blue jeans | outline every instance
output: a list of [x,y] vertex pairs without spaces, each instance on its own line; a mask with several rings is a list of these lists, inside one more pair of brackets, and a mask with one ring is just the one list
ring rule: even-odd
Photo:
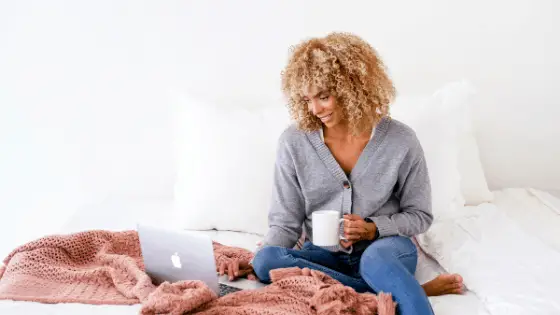
[[390,236],[373,241],[363,252],[353,253],[349,255],[344,253],[334,253],[306,242],[301,250],[272,246],[262,248],[256,255],[253,261],[253,267],[258,278],[265,283],[270,283],[269,271],[273,269],[292,267],[315,269],[323,272],[345,285],[352,287],[358,292],[390,292],[397,303],[397,312],[402,315],[434,315],[433,311],[425,292],[414,276],[417,262],[417,248],[409,238],[398,236]]

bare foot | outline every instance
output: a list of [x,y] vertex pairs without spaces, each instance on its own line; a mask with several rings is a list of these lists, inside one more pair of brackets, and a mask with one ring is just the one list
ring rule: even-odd
[[436,296],[448,294],[459,294],[463,293],[463,280],[461,276],[456,274],[441,274],[432,280],[422,285],[423,288],[428,296]]

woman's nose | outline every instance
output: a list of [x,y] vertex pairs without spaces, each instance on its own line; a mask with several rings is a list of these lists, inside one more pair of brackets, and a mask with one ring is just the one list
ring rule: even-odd
[[311,100],[309,106],[311,112],[315,115],[316,115],[321,112],[322,108],[318,101],[314,100]]

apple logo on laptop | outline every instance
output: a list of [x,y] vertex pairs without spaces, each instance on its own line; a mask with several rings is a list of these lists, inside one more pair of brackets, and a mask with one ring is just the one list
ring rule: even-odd
[[176,251],[172,256],[171,254],[171,261],[174,267],[179,269],[182,268],[180,257]]

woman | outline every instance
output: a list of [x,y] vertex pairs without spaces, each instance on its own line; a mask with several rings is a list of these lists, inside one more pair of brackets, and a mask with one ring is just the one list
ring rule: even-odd
[[[422,148],[414,132],[407,126],[389,117],[389,106],[395,94],[394,86],[385,71],[384,65],[373,48],[359,37],[349,34],[334,33],[322,38],[316,38],[305,41],[296,47],[283,74],[282,89],[289,101],[289,110],[296,123],[280,136],[274,176],[273,198],[269,216],[269,231],[250,265],[234,261],[228,266],[221,266],[220,274],[229,273],[231,279],[253,271],[262,282],[269,282],[269,271],[276,268],[293,267],[310,268],[320,270],[360,292],[391,292],[402,315],[434,314],[426,296],[461,292],[461,277],[457,275],[442,275],[422,286],[414,278],[417,261],[417,248],[410,238],[426,231],[432,223],[430,182]],[[324,248],[313,245],[311,215],[315,210],[340,209],[344,219],[344,237],[349,241],[341,241],[337,248]],[[305,245],[299,250],[293,249],[303,231],[307,235]]]

